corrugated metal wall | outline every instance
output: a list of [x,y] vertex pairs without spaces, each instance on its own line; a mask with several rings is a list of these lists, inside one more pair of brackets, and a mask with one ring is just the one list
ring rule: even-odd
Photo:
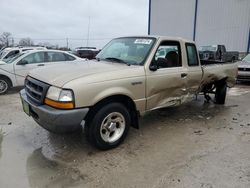
[[194,0],[151,0],[151,4],[150,31],[151,34],[158,35],[179,36],[184,37],[190,39],[192,39],[193,33],[193,22],[194,18],[195,2]]
[[[198,45],[219,44],[225,44],[228,50],[237,50],[243,52],[247,52],[250,23],[250,0],[197,0],[198,4],[197,11],[196,34],[196,41]],[[178,36],[190,39],[193,39],[194,24],[195,6],[196,0],[151,0],[150,34],[154,34],[165,35]]]
[[249,30],[250,24],[250,0],[198,0],[197,24],[196,33],[196,40],[198,45],[213,44],[225,44],[228,50],[238,50],[243,52],[247,50]]

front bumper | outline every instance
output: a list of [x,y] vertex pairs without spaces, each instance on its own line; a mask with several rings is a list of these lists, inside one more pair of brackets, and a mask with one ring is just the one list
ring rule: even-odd
[[81,126],[81,122],[83,121],[89,110],[89,108],[84,108],[68,110],[62,110],[53,108],[47,105],[37,105],[32,102],[28,99],[26,94],[25,89],[24,89],[20,91],[20,98],[29,104],[30,116],[32,116],[35,121],[41,126],[51,132],[58,133],[63,133],[72,132],[79,128]]

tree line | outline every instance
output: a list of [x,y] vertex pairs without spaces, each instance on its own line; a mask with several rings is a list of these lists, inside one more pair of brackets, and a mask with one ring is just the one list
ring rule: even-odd
[[[0,36],[0,45],[1,49],[3,47],[7,47],[14,46],[15,44],[14,38],[13,37],[11,33],[9,32],[3,32]],[[34,44],[33,40],[31,38],[27,37],[28,38],[21,38],[18,43],[19,46],[33,46]]]
[[47,47],[49,49],[69,50],[70,50],[70,48],[64,47],[59,47],[59,45],[54,45],[48,42],[40,42],[36,44],[34,42],[31,38],[28,37],[19,39],[19,41],[17,42],[15,41],[16,37],[15,39],[12,34],[9,32],[2,32],[4,33],[0,34],[0,50],[7,47],[24,46],[40,46]]

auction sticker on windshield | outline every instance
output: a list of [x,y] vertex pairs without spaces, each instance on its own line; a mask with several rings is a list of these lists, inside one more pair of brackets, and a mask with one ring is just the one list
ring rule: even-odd
[[137,39],[133,42],[136,44],[149,44],[147,45],[151,44],[152,40],[153,39]]

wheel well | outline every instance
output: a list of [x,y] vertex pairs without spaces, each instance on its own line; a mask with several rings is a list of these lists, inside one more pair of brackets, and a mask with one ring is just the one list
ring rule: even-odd
[[206,93],[210,93],[210,90],[214,87],[212,86],[216,86],[221,85],[226,83],[227,79],[227,77],[224,78],[220,80],[215,81],[204,86],[202,90],[202,92]]
[[10,85],[12,88],[13,84],[10,78],[4,75],[1,75],[0,73],[0,78],[4,78],[8,80],[11,85]]
[[114,96],[110,96],[103,99],[90,108],[90,110],[87,115],[85,119],[86,121],[90,120],[97,111],[103,106],[109,103],[114,102],[118,102],[122,104],[128,109],[131,116],[131,126],[138,129],[139,128],[138,113],[136,109],[136,106],[133,100],[129,97],[125,95],[112,95]]
[[222,79],[217,81],[216,83],[215,81],[215,85],[219,85],[228,84],[226,83],[228,78],[229,77],[226,77]]

